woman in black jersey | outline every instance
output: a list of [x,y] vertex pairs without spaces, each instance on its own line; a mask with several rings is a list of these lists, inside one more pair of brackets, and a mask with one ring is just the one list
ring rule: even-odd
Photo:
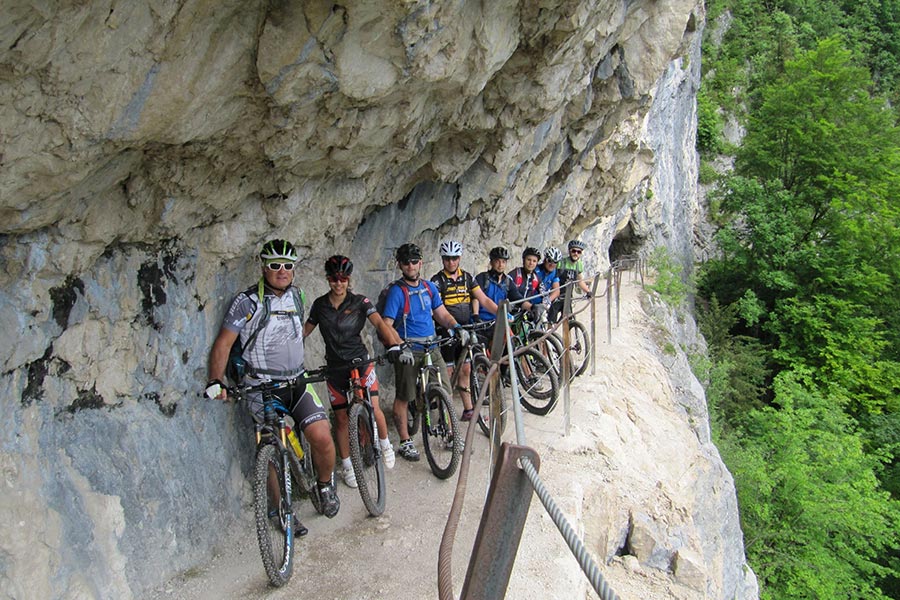
[[[373,303],[365,296],[352,293],[349,288],[353,264],[346,256],[334,255],[325,262],[325,273],[331,291],[315,299],[303,329],[304,338],[309,336],[318,325],[324,341],[326,363],[329,368],[326,381],[332,407],[335,414],[338,448],[342,461],[342,477],[349,487],[356,488],[357,484],[349,456],[348,416],[346,394],[349,388],[349,363],[356,358],[368,360],[369,354],[360,334],[367,320],[374,325],[382,342],[388,349],[388,358],[393,362],[401,353],[402,340],[394,329],[383,322]],[[376,419],[385,466],[391,469],[395,462],[395,455],[387,434],[387,423],[378,401],[378,384],[373,362],[360,367],[360,373],[367,381]]]

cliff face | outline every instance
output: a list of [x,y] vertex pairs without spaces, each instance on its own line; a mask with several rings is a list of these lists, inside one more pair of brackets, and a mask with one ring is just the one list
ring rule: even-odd
[[243,418],[227,407],[194,398],[205,377],[206,356],[228,297],[259,277],[253,256],[264,239],[284,236],[302,248],[298,278],[311,294],[322,293],[321,263],[332,252],[348,253],[357,265],[356,287],[372,295],[393,275],[391,254],[398,244],[414,239],[430,253],[425,272],[437,271],[436,244],[451,234],[465,243],[464,267],[481,271],[489,246],[559,245],[575,234],[591,241],[592,269],[602,269],[617,254],[664,243],[689,264],[697,162],[693,151],[694,93],[699,77],[699,35],[705,15],[698,0],[495,2],[358,2],[349,7],[325,2],[210,1],[73,3],[54,7],[15,0],[3,3],[0,54],[0,236],[0,322],[11,341],[0,358],[0,385],[7,424],[0,436],[0,455],[7,492],[0,499],[0,590],[11,596],[67,596],[128,597],[187,567],[211,549],[240,509],[249,450]]

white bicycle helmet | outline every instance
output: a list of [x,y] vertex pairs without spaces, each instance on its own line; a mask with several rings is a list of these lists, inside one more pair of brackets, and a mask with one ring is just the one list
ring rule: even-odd
[[455,240],[445,240],[440,245],[440,255],[443,257],[460,257],[463,251],[462,244]]
[[555,247],[548,247],[544,253],[544,260],[556,263],[559,263],[562,259],[562,254],[560,250]]

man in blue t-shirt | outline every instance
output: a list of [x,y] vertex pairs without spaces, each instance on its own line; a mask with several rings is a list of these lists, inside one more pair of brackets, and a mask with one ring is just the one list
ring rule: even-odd
[[440,369],[442,382],[448,387],[449,381],[446,365],[437,346],[427,346],[436,340],[435,320],[453,335],[457,335],[464,346],[468,340],[468,332],[464,331],[444,306],[436,285],[430,281],[420,279],[422,252],[416,244],[408,243],[397,248],[396,259],[403,276],[388,289],[382,316],[385,322],[395,328],[402,339],[411,345],[414,360],[406,360],[402,355],[395,365],[396,396],[393,406],[394,421],[400,437],[398,454],[406,460],[419,461],[419,454],[410,438],[407,426],[408,402],[415,400],[417,375],[421,361],[426,352],[430,353],[433,364]]
[[[490,269],[480,273],[475,278],[476,282],[493,302],[498,305],[504,300],[517,301],[522,300],[523,296],[518,290],[513,280],[505,271],[509,257],[509,251],[504,247],[494,247],[489,251]],[[485,307],[480,307],[478,315],[484,321],[493,321],[497,316]],[[524,303],[526,310],[531,307],[530,303]]]

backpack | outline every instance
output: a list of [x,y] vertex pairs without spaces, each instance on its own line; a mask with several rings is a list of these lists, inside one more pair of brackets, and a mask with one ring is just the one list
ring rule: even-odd
[[[247,321],[251,320],[261,304],[264,311],[256,330],[251,333],[246,344],[242,344],[240,336],[235,340],[230,350],[226,368],[226,376],[235,384],[239,383],[247,373],[249,365],[243,357],[245,350],[250,350],[255,344],[258,335],[267,326],[270,316],[270,310],[269,303],[264,301],[264,280],[261,278],[257,286],[248,287],[243,293],[256,302],[252,312],[246,316]],[[301,320],[303,322],[305,294],[292,285],[290,289]]]
[[[522,268],[518,267],[515,271],[515,277],[514,281],[517,288],[521,287],[523,280],[523,275]],[[540,281],[539,279],[533,271],[532,285],[531,283],[532,290],[536,292],[539,289]]]
[[[383,317],[387,298],[392,286],[399,286],[404,295],[404,301],[403,316],[404,320],[410,312],[410,299],[409,286],[401,277],[386,286],[380,293],[376,305],[376,309]],[[433,299],[433,291],[427,281],[422,280],[429,297]]]

